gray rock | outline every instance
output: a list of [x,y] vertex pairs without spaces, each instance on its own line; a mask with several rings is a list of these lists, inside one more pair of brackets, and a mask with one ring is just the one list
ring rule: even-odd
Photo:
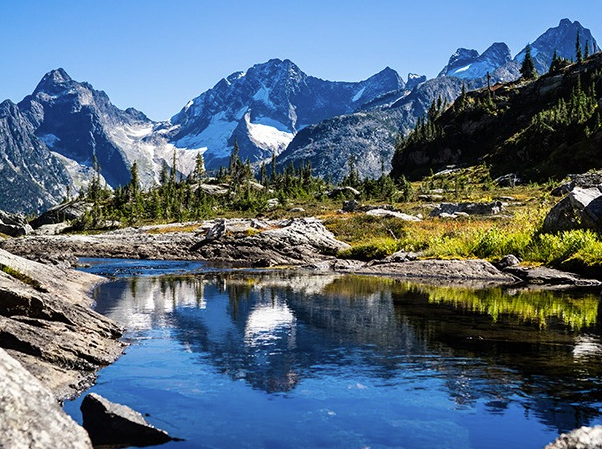
[[442,280],[450,282],[469,281],[474,281],[491,282],[501,284],[511,284],[516,282],[517,278],[510,274],[502,272],[490,263],[484,260],[408,260],[410,261],[384,263],[360,268],[357,272],[359,274],[375,274],[390,275],[425,280]]
[[20,215],[14,214],[9,214],[0,210],[0,233],[13,237],[18,237],[30,234],[33,230],[31,226],[28,224],[26,219]]
[[153,426],[145,420],[141,414],[126,406],[112,402],[95,393],[87,394],[82,402],[81,407],[83,419],[83,427],[87,430],[94,445],[107,445],[123,447],[130,446],[149,446],[162,444],[172,440],[166,432]]
[[394,217],[399,218],[405,221],[416,222],[422,221],[417,217],[399,212],[383,209],[373,209],[366,212],[366,216],[367,215],[378,217]]
[[422,201],[434,202],[443,200],[444,196],[437,194],[423,194],[418,196],[418,199]]
[[65,222],[70,222],[80,218],[91,208],[91,204],[81,201],[77,200],[61,204],[50,209],[31,221],[31,226],[35,229],[43,225],[54,224]]
[[301,218],[272,223],[274,228],[262,232],[243,235],[234,235],[223,232],[218,238],[204,239],[192,247],[193,251],[205,259],[231,262],[254,266],[297,265],[305,265],[331,258],[338,252],[350,247],[345,243],[336,240],[331,232],[327,230],[321,222],[314,218]]
[[518,185],[524,184],[524,180],[516,173],[511,173],[499,177],[494,180],[494,183],[501,187],[514,187]]
[[593,427],[584,427],[574,430],[569,433],[560,435],[557,440],[547,445],[544,449],[602,449],[602,426],[597,426]]
[[343,204],[342,208],[343,212],[353,212],[357,211],[360,207],[360,203],[356,200],[352,199],[353,200],[348,200],[343,202]]
[[92,285],[103,279],[96,276],[41,264],[15,256],[0,250],[0,264],[9,267],[20,276],[15,277],[0,270],[0,346],[6,350],[54,393],[59,401],[73,396],[90,384],[98,370],[115,360],[121,353],[123,346],[117,340],[122,333],[115,323],[90,309],[91,303],[87,294]]
[[483,203],[442,203],[431,211],[429,215],[431,217],[440,217],[444,214],[458,217],[458,213],[464,213],[470,215],[495,215],[500,213],[503,209],[503,204],[499,201],[493,201],[495,202]]
[[0,416],[0,447],[14,449],[91,449],[92,445],[84,429],[77,425],[59,406],[55,398],[40,381],[31,374],[5,351],[0,348]]
[[496,267],[503,270],[504,269],[510,267],[516,266],[520,264],[520,260],[515,256],[511,254],[504,256],[499,262],[495,264]]
[[280,206],[280,202],[278,198],[272,198],[267,201],[267,206],[270,208],[275,208],[279,206]]
[[546,217],[542,228],[544,232],[556,232],[574,229],[599,229],[602,225],[602,193],[598,187],[583,189],[579,187],[575,187],[569,194],[555,205],[550,211]]
[[417,260],[418,254],[414,252],[398,251],[385,258],[382,262],[387,263],[393,263],[406,262],[410,261]]
[[295,207],[297,208],[292,208],[290,211],[290,212],[295,213],[300,213],[305,212],[305,209],[301,207]]

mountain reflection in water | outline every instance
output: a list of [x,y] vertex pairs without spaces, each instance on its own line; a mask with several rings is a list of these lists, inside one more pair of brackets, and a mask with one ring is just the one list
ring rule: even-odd
[[304,380],[330,373],[351,377],[349,366],[385,387],[401,375],[418,390],[425,377],[442,378],[449,397],[461,408],[474,408],[478,400],[485,401],[487,413],[504,415],[510,403],[520,403],[527,417],[532,417],[556,431],[564,431],[599,420],[602,401],[599,385],[602,374],[602,340],[600,336],[600,296],[590,292],[518,291],[495,289],[478,290],[417,285],[385,278],[333,275],[316,275],[281,272],[235,273],[124,279],[103,286],[97,293],[97,310],[135,332],[153,328],[169,328],[172,337],[189,351],[209,360],[220,372],[270,394],[291,392]]

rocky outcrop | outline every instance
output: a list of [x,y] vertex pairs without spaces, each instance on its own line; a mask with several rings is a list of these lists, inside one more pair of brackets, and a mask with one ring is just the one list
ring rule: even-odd
[[96,276],[29,261],[0,250],[0,347],[5,349],[52,392],[58,401],[72,397],[88,386],[93,380],[98,369],[109,364],[121,354],[122,344],[117,340],[122,333],[117,325],[110,320],[91,310],[91,302],[87,294],[93,285],[103,279]]
[[553,207],[544,220],[543,229],[544,232],[556,232],[565,231],[573,229],[600,229],[602,225],[602,192],[599,187],[584,189],[575,187],[572,191]]
[[416,222],[422,221],[420,218],[407,214],[400,212],[384,209],[379,208],[375,209],[372,209],[366,212],[367,215],[377,217],[393,217],[398,218],[405,221]]
[[278,265],[302,265],[309,264],[332,258],[337,252],[350,247],[345,243],[336,240],[333,234],[325,228],[319,220],[314,218],[301,218],[270,223],[273,229],[251,232],[246,231],[235,233],[231,231],[227,232],[225,222],[219,222],[208,232],[206,237],[192,248],[204,259],[218,261],[242,263],[246,265],[266,267]]
[[552,443],[548,444],[544,449],[602,449],[602,426],[597,426],[593,427],[582,427],[569,433],[560,435],[559,438]]
[[84,429],[77,425],[60,407],[56,399],[40,381],[31,374],[5,351],[0,348],[0,447],[14,449],[91,449],[92,445],[88,436]]
[[83,424],[89,435],[95,447],[99,445],[117,447],[135,446],[139,447],[157,445],[173,440],[166,432],[151,425],[141,414],[126,406],[112,402],[95,393],[87,394],[81,405]]

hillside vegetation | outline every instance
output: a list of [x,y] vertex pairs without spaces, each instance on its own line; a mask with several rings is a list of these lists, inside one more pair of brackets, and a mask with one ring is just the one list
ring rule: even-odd
[[579,173],[602,166],[602,121],[601,117],[602,71],[602,53],[597,53],[578,63],[560,65],[548,73],[532,81],[521,80],[507,84],[501,84],[463,94],[449,107],[435,105],[424,120],[420,122],[413,133],[399,142],[392,162],[392,176],[398,178],[403,175],[413,180],[449,165],[469,166],[484,163],[490,167],[492,176],[513,172],[528,180],[543,182],[549,179],[561,179],[570,173]]

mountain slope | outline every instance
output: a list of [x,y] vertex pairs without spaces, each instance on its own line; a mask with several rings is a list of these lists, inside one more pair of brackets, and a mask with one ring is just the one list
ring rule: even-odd
[[[132,108],[123,111],[113,105],[106,93],[94,89],[90,84],[75,81],[61,68],[46,74],[31,95],[24,98],[18,105],[23,114],[33,126],[36,135],[58,156],[68,169],[78,188],[85,187],[90,179],[94,157],[97,158],[102,174],[109,186],[114,187],[127,184],[130,179],[130,166],[137,161],[142,183],[148,186],[157,180],[163,160],[171,162],[174,149],[163,136],[165,125],[151,121],[142,113]],[[191,171],[197,152],[178,151],[179,170],[187,173]]]
[[388,68],[364,81],[356,83],[327,81],[307,75],[289,60],[275,59],[253,66],[246,72],[235,73],[223,79],[214,87],[189,102],[170,122],[175,126],[170,137],[172,142],[179,148],[195,148],[203,150],[206,165],[211,169],[227,162],[236,138],[239,144],[241,157],[255,162],[271,157],[272,153],[280,154],[300,129],[331,117],[355,111],[384,93],[402,88],[404,83],[396,72]]
[[64,198],[67,194],[67,186],[72,187],[71,179],[63,166],[48,150],[45,144],[35,136],[33,126],[21,113],[15,104],[7,100],[0,104],[0,192],[0,209],[9,212],[40,212],[55,204],[57,198]]
[[403,175],[415,179],[449,165],[470,165],[487,163],[495,176],[513,172],[529,180],[544,181],[551,177],[561,178],[570,173],[578,173],[602,166],[602,65],[602,53],[598,53],[578,64],[573,64],[555,73],[549,73],[531,82],[520,81],[495,87],[490,94],[487,89],[469,93],[464,100],[458,100],[429,127],[434,133],[417,133],[409,137],[398,149],[393,160],[393,175],[397,177]]

